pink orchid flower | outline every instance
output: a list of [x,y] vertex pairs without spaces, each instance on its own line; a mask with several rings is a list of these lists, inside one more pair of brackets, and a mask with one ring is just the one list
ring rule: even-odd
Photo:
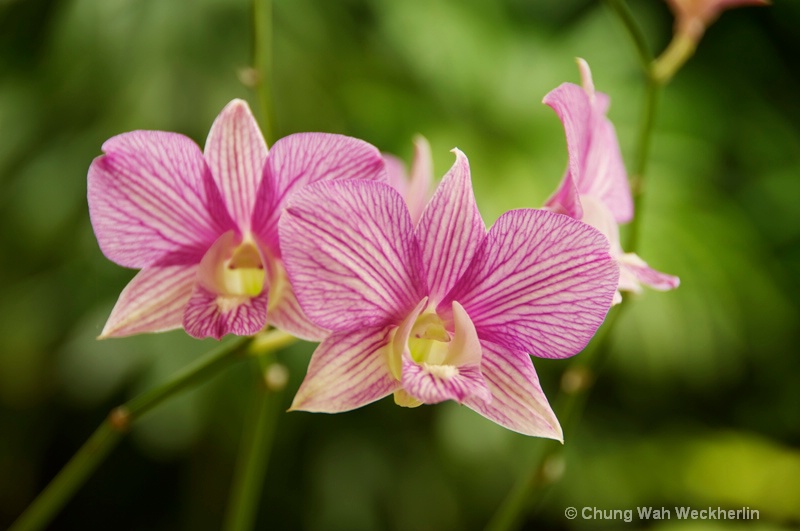
[[288,199],[301,187],[314,181],[356,178],[385,180],[385,169],[379,150],[362,141],[338,135],[313,133],[294,134],[280,140],[269,150],[246,102],[234,99],[221,111],[211,128],[203,153],[190,138],[172,132],[136,131],[116,136],[103,143],[104,154],[93,161],[88,172],[88,199],[91,220],[102,252],[120,266],[142,269],[124,289],[101,334],[101,338],[169,330],[182,327],[192,336],[221,338],[224,334],[250,335],[259,332],[268,322],[304,339],[320,340],[328,333],[306,319],[286,278],[278,235],[278,220]]
[[618,279],[618,268],[609,254],[608,240],[590,226],[544,210],[520,210],[504,213],[487,233],[473,197],[468,160],[456,149],[456,161],[437,188],[416,227],[402,196],[387,184],[361,181],[314,184],[292,198],[279,225],[286,267],[303,310],[314,323],[333,332],[314,351],[306,377],[293,401],[292,410],[335,413],[355,409],[393,393],[396,403],[407,407],[456,400],[498,424],[524,434],[562,440],[562,430],[541,388],[530,357],[562,358],[576,354],[586,345],[609,310]]
[[[601,231],[610,241],[612,254],[620,266],[619,290],[641,292],[642,284],[658,290],[670,290],[679,286],[679,278],[653,270],[634,253],[626,253],[622,250],[619,234],[619,224],[629,222],[633,216],[633,203],[627,177],[614,127],[606,116],[610,100],[606,94],[595,92],[590,70],[584,59],[578,59],[583,88],[571,83],[564,83],[546,95],[543,102],[553,108],[562,121],[566,133],[569,161],[566,173],[558,189],[546,203],[545,207],[589,224]],[[615,304],[621,302],[621,295],[618,290],[614,300]]]
[[388,182],[405,198],[414,226],[418,223],[426,206],[432,195],[433,174],[432,159],[429,143],[423,136],[419,135],[414,138],[414,155],[411,167],[410,174],[407,173],[403,162],[392,155],[384,155],[388,177]]

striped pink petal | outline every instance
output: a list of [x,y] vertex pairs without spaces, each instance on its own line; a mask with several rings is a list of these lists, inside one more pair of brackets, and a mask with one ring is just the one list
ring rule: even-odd
[[501,216],[489,232],[464,275],[436,310],[442,315],[450,311],[450,301],[458,301],[468,313],[481,339],[542,357],[564,357],[576,354],[587,344],[609,310],[619,277],[618,267],[609,254],[608,240],[594,228],[565,216],[546,211],[526,209],[508,212]]
[[188,138],[179,134],[153,131],[137,131],[112,137],[103,144],[104,155],[93,160],[88,173],[88,198],[91,221],[101,249],[108,258],[124,267],[143,268],[155,265],[197,264],[205,251],[220,234],[233,225],[225,209],[199,148]]
[[218,340],[227,334],[246,336],[255,334],[262,330],[266,323],[268,298],[266,290],[260,295],[256,297],[230,297],[219,295],[209,290],[201,284],[196,284],[186,308],[183,320],[183,325],[188,334],[196,338],[212,337]]
[[477,401],[491,401],[492,397],[489,389],[481,373],[479,364],[457,366],[453,365],[430,365],[426,363],[416,363],[408,356],[404,356],[402,363],[402,385],[405,391],[422,403],[433,404],[448,400],[452,400],[462,403],[470,396]]
[[639,285],[642,284],[657,290],[665,291],[677,288],[681,282],[678,277],[660,272],[652,268],[636,254],[632,253],[626,253],[618,257],[618,262],[620,266],[620,281],[619,290],[640,291]]
[[545,203],[550,209],[567,214],[577,219],[581,217],[580,206],[575,204],[576,194],[593,196],[601,200],[610,209],[619,224],[631,221],[633,214],[633,204],[627,177],[614,127],[605,115],[609,100],[607,95],[595,92],[588,65],[581,58],[578,62],[583,80],[583,88],[571,83],[564,83],[546,95],[543,102],[555,110],[562,122],[566,133],[569,161],[568,170],[557,192]]
[[309,184],[320,181],[356,179],[385,181],[387,178],[382,157],[377,148],[361,140],[341,135],[318,133],[298,133],[278,140],[270,151],[252,220],[253,229],[274,254],[281,255],[277,239],[278,221],[286,203],[294,192]]
[[99,338],[122,337],[141,333],[166,331],[181,327],[184,311],[191,295],[197,272],[197,266],[169,266],[148,268],[141,271],[135,276],[122,292]]
[[228,210],[242,232],[249,230],[252,215],[267,156],[267,146],[247,103],[243,100],[235,99],[228,104],[217,117],[212,126],[207,139],[204,153],[214,179],[221,192]]
[[563,442],[563,435],[560,425],[541,388],[530,357],[524,354],[487,341],[482,341],[483,351],[481,370],[491,392],[492,400],[486,401],[473,397],[466,398],[465,404],[478,413],[504,427],[525,435],[550,438]]
[[443,298],[465,271],[478,247],[486,235],[486,229],[477,207],[472,188],[468,159],[459,149],[453,149],[457,160],[443,179],[425,210],[416,229],[416,233],[422,249],[422,262],[425,270],[431,303],[435,304]]
[[417,272],[421,269],[419,249],[413,234],[413,227],[404,201],[396,191],[386,184],[364,181],[322,182],[308,186],[296,193],[290,202],[280,222],[280,238],[286,268],[300,304],[306,314],[316,325],[334,331],[349,330],[400,323],[425,295]]
[[368,328],[360,330],[334,333],[318,346],[311,359],[306,376],[295,397],[290,410],[301,410],[314,412],[337,413],[358,408],[387,396],[400,388],[400,383],[390,374],[385,350],[389,348],[390,332],[388,328],[375,329]]
[[270,295],[279,297],[278,301],[269,300],[268,323],[303,340],[317,342],[321,341],[330,334],[330,332],[313,324],[305,314],[299,304],[290,283],[286,280],[286,285],[282,287],[281,292],[277,294],[270,290]]

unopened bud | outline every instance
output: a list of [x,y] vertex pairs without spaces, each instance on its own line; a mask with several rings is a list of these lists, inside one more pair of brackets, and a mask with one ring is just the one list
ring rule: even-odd
[[592,382],[592,376],[591,372],[587,367],[580,366],[570,368],[564,372],[561,382],[561,387],[564,392],[570,394],[577,393],[589,387]]
[[542,479],[544,484],[549,484],[557,482],[563,475],[565,471],[565,461],[561,453],[547,457],[542,465],[541,471]]
[[276,362],[271,364],[264,374],[264,380],[268,389],[273,392],[282,390],[286,385],[288,383],[289,375],[288,369],[282,364]]
[[257,69],[250,67],[246,67],[238,70],[237,74],[240,82],[245,86],[252,89],[257,87],[260,82],[261,78],[259,71]]

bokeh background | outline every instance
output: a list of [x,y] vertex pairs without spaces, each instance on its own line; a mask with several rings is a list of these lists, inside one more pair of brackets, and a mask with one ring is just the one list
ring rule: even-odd
[[[610,355],[575,434],[566,441],[564,476],[526,521],[526,528],[789,529],[800,523],[800,317],[800,2],[775,0],[773,7],[729,10],[707,33],[697,53],[662,94],[643,209],[641,255],[655,267],[682,277],[679,291],[638,295],[613,332]],[[183,332],[101,341],[95,340],[121,289],[135,273],[108,262],[97,247],[87,213],[85,172],[106,138],[136,128],[183,132],[202,145],[213,118],[232,97],[257,100],[240,79],[252,56],[251,6],[248,0],[0,0],[0,529],[12,522],[115,406],[168,377],[216,344],[191,340]],[[633,47],[619,22],[604,3],[585,0],[274,0],[274,90],[277,132],[324,131],[358,136],[409,161],[413,134],[423,133],[432,143],[437,176],[449,169],[456,145],[470,157],[477,199],[488,225],[507,209],[540,206],[560,180],[567,158],[561,123],[540,99],[563,81],[579,82],[575,56],[586,58],[593,70],[597,88],[612,96],[611,115],[630,169],[642,102],[643,82]],[[405,410],[387,400],[341,416],[281,413],[258,518],[258,529],[359,530],[480,530],[538,447],[554,443],[513,434],[452,403]],[[172,400],[142,420],[53,523],[52,529],[213,530],[222,520],[255,367],[240,363],[197,389]],[[758,509],[758,522],[604,522],[564,519],[565,506],[613,509],[679,506]],[[673,20],[665,4],[654,0],[629,0],[654,52],[662,50],[670,38]],[[279,354],[291,373],[285,405],[302,379],[313,345],[301,344]],[[535,360],[546,392],[553,398],[566,361]]]

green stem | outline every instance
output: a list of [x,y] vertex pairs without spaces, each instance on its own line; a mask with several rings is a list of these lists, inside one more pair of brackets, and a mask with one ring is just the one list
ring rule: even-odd
[[233,362],[243,359],[248,347],[254,338],[239,338],[224,345],[185,368],[169,381],[134,398],[116,410],[120,420],[121,428],[126,428],[129,423],[137,419],[170,397],[205,380]]
[[652,62],[652,76],[659,84],[664,85],[668,82],[695,52],[697,44],[697,39],[685,33],[676,32],[665,51],[656,59]]
[[[8,531],[34,531],[43,529],[71,498],[119,441],[132,422],[176,394],[203,382],[234,362],[245,358],[253,338],[240,338],[218,348],[183,370],[167,382],[115,408],[93,434],[11,527]],[[282,344],[286,341],[284,332],[261,333],[261,344]]]
[[644,33],[624,0],[607,0],[607,4],[617,16],[630,37],[637,51],[640,63],[646,79],[646,86],[642,113],[637,141],[631,184],[635,215],[630,225],[626,250],[634,253],[638,245],[641,222],[641,211],[645,177],[661,88],[664,80],[656,75],[656,63],[648,45]]
[[629,226],[629,233],[626,248],[627,252],[636,252],[639,242],[645,184],[645,180],[657,111],[662,85],[651,76],[648,77],[644,98],[643,109],[638,137],[634,170],[631,180],[631,186],[633,198],[634,216]]
[[653,55],[647,43],[644,33],[624,0],[607,0],[607,3],[620,20],[632,40],[637,52],[642,68],[645,72],[649,72],[653,59]]
[[[255,386],[248,416],[246,416],[239,456],[234,474],[233,484],[224,529],[228,531],[248,531],[254,528],[262,488],[274,435],[285,383],[285,369],[275,361],[273,356],[262,356],[259,360],[259,384]],[[283,371],[284,377],[277,382],[269,376],[274,370]]]
[[115,426],[110,417],[104,421],[44,490],[15,522],[8,531],[31,531],[43,529],[66,503],[116,445],[123,435]]
[[277,329],[265,333],[261,333],[255,336],[248,351],[249,355],[260,356],[274,352],[294,343],[299,340],[295,336]]
[[252,8],[253,18],[253,68],[256,73],[255,81],[257,95],[260,107],[262,132],[268,143],[272,144],[276,139],[276,123],[272,101],[272,48],[273,39],[272,28],[272,0],[253,0]]

